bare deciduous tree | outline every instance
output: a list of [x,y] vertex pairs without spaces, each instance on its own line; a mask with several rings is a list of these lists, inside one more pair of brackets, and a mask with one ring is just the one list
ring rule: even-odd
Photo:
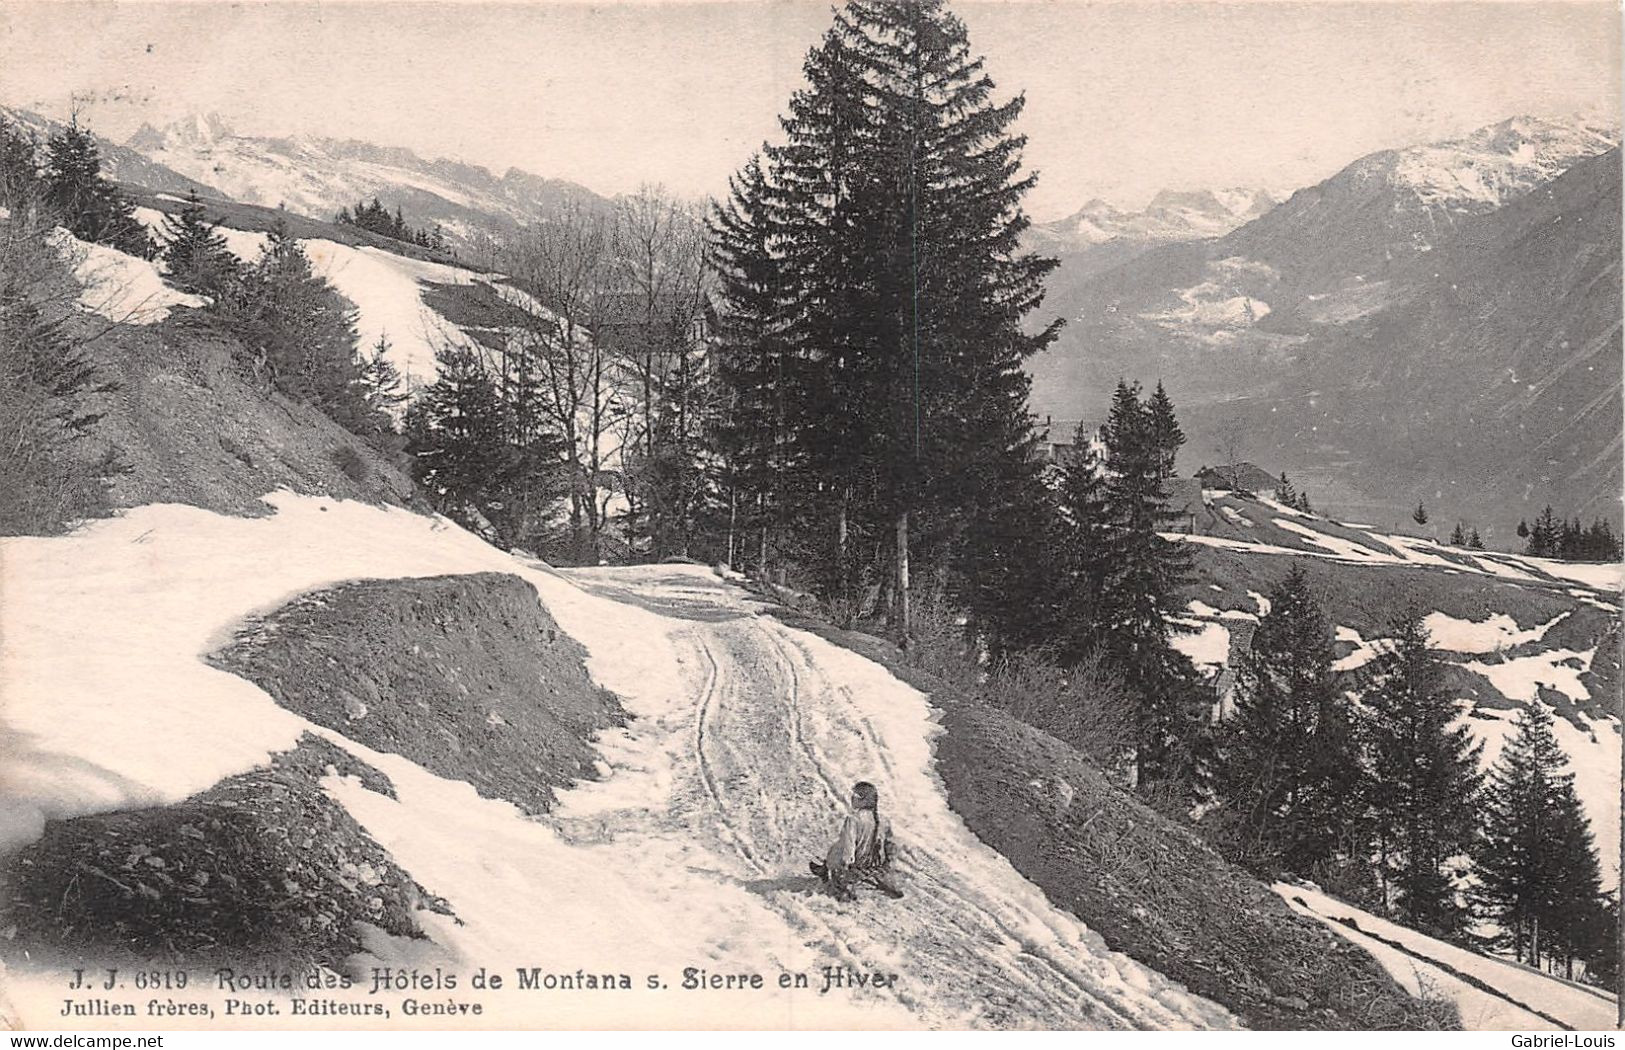
[[507,291],[525,321],[510,333],[494,369],[500,387],[505,390],[518,383],[534,385],[536,411],[546,415],[551,425],[565,440],[570,523],[579,558],[595,562],[602,556],[604,533],[616,484],[607,468],[618,451],[616,433],[630,410],[616,357],[598,336],[594,322],[595,311],[616,286],[615,225],[612,217],[574,202],[526,230],[503,253],[502,266],[512,282]]

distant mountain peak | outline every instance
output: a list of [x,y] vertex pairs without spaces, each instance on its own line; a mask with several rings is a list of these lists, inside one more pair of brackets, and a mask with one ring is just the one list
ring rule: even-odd
[[1253,187],[1233,188],[1165,189],[1158,192],[1142,211],[1123,209],[1096,197],[1068,217],[1039,227],[1040,233],[1060,242],[1080,247],[1114,241],[1146,244],[1198,240],[1220,236],[1266,213],[1283,199],[1267,189]]
[[144,123],[126,142],[130,148],[144,151],[183,147],[195,149],[208,149],[224,139],[235,137],[235,133],[228,123],[216,112],[193,114],[170,123],[161,129],[155,128],[149,123]]

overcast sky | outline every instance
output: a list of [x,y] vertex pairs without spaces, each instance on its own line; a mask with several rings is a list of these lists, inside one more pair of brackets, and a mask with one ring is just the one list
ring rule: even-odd
[[[799,82],[802,58],[830,20],[823,0],[603,3],[71,4],[0,0],[0,101],[63,116],[78,94],[82,120],[120,140],[146,120],[161,124],[195,112],[218,111],[239,133],[348,136],[504,169],[511,165],[613,194],[657,181],[685,194],[714,194],[756,145],[777,133],[776,117]],[[1094,196],[1138,207],[1160,188],[1251,186],[1288,189],[1315,182],[1367,151],[1450,136],[1521,113],[1620,121],[1620,20],[1615,3],[1145,2],[958,0],[955,4],[1003,94],[1026,93],[1027,164],[1043,173],[1028,206],[1039,220],[1066,214]]]

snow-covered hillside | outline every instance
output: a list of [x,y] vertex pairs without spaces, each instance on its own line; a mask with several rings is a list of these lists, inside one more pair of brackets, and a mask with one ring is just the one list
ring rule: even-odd
[[1166,534],[1194,548],[1198,581],[1192,584],[1177,646],[1215,677],[1239,655],[1238,649],[1262,612],[1261,593],[1295,561],[1307,568],[1337,633],[1339,671],[1356,671],[1380,652],[1397,600],[1418,601],[1433,643],[1450,666],[1450,685],[1474,734],[1485,743],[1484,763],[1492,764],[1512,732],[1519,706],[1539,702],[1556,711],[1555,731],[1570,760],[1577,791],[1589,817],[1604,872],[1613,880],[1619,873],[1620,771],[1619,628],[1625,565],[1569,563],[1492,551],[1463,549],[1307,514],[1271,500],[1209,489],[1195,518],[1197,534]]
[[[615,999],[615,1024],[660,1027],[714,1016],[721,1025],[792,1027],[861,1026],[1229,1027],[1235,1018],[1107,947],[972,835],[948,808],[932,768],[933,708],[873,663],[757,614],[747,595],[692,566],[563,575],[497,551],[446,522],[394,509],[281,494],[269,496],[274,515],[238,519],[175,504],[142,507],[64,538],[0,540],[6,602],[0,609],[0,674],[8,683],[2,845],[13,848],[38,836],[46,819],[176,802],[291,746],[305,732],[324,737],[391,779],[393,799],[331,770],[322,785],[422,885],[446,900],[456,917],[419,912],[429,943],[373,936],[367,954],[380,965],[637,973],[640,987]],[[510,572],[533,584],[560,625],[588,648],[591,675],[621,695],[636,721],[601,740],[609,777],[568,792],[548,819],[529,820],[517,809],[294,715],[250,683],[202,662],[242,618],[338,580]],[[812,892],[804,864],[833,834],[839,796],[860,776],[874,781],[897,814],[907,898],[856,911]],[[606,1021],[601,991],[484,995],[482,1025],[559,1027]],[[724,1016],[676,986],[684,967],[765,973],[770,985]],[[46,1025],[60,1008],[61,975],[43,966],[12,968],[5,988],[26,1027]],[[779,991],[775,975],[838,966],[902,975],[895,987],[827,994]],[[665,975],[668,989],[643,988],[644,973]],[[365,986],[335,996],[365,999]]]
[[[423,293],[426,284],[461,286],[481,284],[490,288],[503,301],[523,310],[545,312],[534,299],[502,283],[499,276],[448,264],[420,259],[369,245],[353,245],[326,238],[309,237],[298,240],[317,275],[324,278],[357,307],[358,346],[369,353],[382,337],[389,345],[388,357],[412,386],[433,382],[438,373],[434,354],[445,345],[470,345],[474,338],[464,329],[451,323],[424,302]],[[268,238],[264,232],[220,226],[218,231],[234,254],[248,263],[260,258]],[[158,208],[138,207],[135,214],[158,239],[163,240],[167,211]],[[152,264],[120,257],[152,274],[156,282],[158,272]],[[201,305],[196,296],[158,302]],[[165,204],[179,204],[178,198],[164,196]],[[101,249],[101,255],[119,256],[110,249]]]
[[175,306],[202,306],[206,301],[200,297],[180,292],[165,283],[158,265],[150,261],[129,255],[102,244],[82,241],[59,227],[52,234],[52,244],[72,268],[74,277],[81,287],[78,299],[80,307],[114,322],[132,324],[151,324],[162,321]]

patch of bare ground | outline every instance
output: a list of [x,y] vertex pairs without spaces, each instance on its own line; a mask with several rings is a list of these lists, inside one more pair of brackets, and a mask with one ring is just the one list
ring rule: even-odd
[[584,664],[585,650],[560,630],[530,584],[512,575],[485,573],[417,579],[363,580],[302,596],[241,628],[232,644],[208,658],[214,665],[252,681],[284,707],[375,750],[401,755],[438,775],[471,783],[482,796],[510,801],[531,815],[547,811],[557,789],[595,775],[592,736],[601,729],[624,723],[626,716],[615,696],[592,683]]
[[102,414],[89,443],[112,451],[126,471],[113,479],[111,501],[121,508],[161,502],[183,503],[223,513],[257,515],[267,511],[260,497],[277,489],[426,510],[398,457],[382,454],[311,406],[289,400],[235,363],[236,341],[205,310],[178,308],[160,324],[119,326],[95,341],[91,348],[102,379],[118,384],[115,391],[95,397],[91,407]]
[[415,915],[422,908],[450,914],[447,905],[413,880],[321,787],[324,776],[357,776],[368,789],[394,797],[388,778],[327,741],[306,733],[294,749],[271,756],[268,766],[228,778],[178,804],[49,821],[42,837],[6,863],[6,955],[90,962],[120,957],[179,963],[260,960],[299,967],[326,966],[336,970],[362,948],[362,931],[368,926],[405,938],[422,936]]

